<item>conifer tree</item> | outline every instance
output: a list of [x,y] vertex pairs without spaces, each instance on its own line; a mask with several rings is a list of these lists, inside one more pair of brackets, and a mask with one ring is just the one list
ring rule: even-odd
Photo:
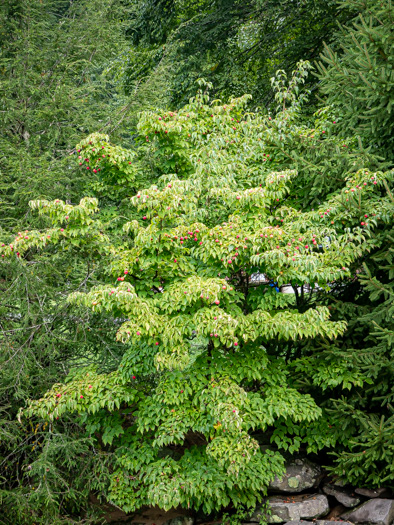
[[70,158],[74,144],[94,130],[114,128],[123,115],[127,99],[117,87],[112,73],[106,71],[124,46],[124,26],[120,19],[127,11],[118,0],[100,0],[77,2],[58,0],[5,0],[0,7],[1,83],[0,138],[1,155],[0,210],[3,228],[18,228],[25,213],[27,204],[31,199],[60,197],[71,202],[74,196],[86,191],[86,177],[81,181]]
[[333,104],[338,115],[338,126],[344,137],[350,132],[360,136],[365,147],[369,147],[387,161],[393,162],[394,83],[393,79],[394,13],[391,0],[346,0],[340,4],[344,8],[356,10],[357,15],[352,22],[342,28],[338,36],[338,51],[326,45],[318,67],[321,92],[327,96],[327,104]]

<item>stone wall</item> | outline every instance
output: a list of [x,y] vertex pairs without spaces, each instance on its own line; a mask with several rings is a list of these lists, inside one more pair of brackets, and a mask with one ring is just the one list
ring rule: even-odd
[[[248,516],[244,518],[243,525],[256,525],[263,521],[288,525],[333,525],[334,521],[340,522],[344,525],[394,525],[394,492],[387,488],[380,488],[375,490],[358,487],[345,486],[337,480],[329,478],[319,466],[304,458],[297,458],[287,462],[285,475],[281,479],[275,478],[269,486],[268,497],[262,499],[261,504]],[[167,513],[158,509],[146,509],[145,511],[133,516],[111,516],[111,513],[107,514],[107,521],[113,525],[127,524],[134,525],[205,525],[223,522],[219,517],[205,516],[179,509]]]

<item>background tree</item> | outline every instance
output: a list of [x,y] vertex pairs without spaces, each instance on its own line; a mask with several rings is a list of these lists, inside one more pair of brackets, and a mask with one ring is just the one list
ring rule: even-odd
[[394,39],[393,30],[394,13],[392,3],[388,0],[376,2],[372,1],[347,0],[341,4],[342,8],[354,10],[357,14],[354,19],[341,29],[334,49],[326,46],[319,62],[319,76],[321,93],[327,96],[327,103],[334,106],[338,114],[338,125],[344,137],[349,133],[349,129],[361,137],[364,147],[369,147],[392,164],[393,158],[393,115],[394,85],[392,76]]
[[[273,95],[269,79],[278,68],[291,73],[299,60],[316,60],[323,48],[323,42],[331,42],[338,21],[343,23],[347,21],[353,11],[348,9],[339,10],[336,1],[317,2],[313,0],[300,2],[296,0],[250,0],[246,1],[232,0],[189,2],[175,2],[171,0],[151,0],[147,2],[137,2],[129,20],[128,34],[132,44],[122,57],[120,70],[128,90],[132,90],[144,78],[152,85],[158,84],[164,77],[167,81],[166,94],[172,107],[183,106],[194,93],[196,79],[203,77],[212,82],[217,95],[223,97],[242,96],[245,92],[253,95],[253,104],[268,106],[272,101]],[[312,75],[308,80],[311,84],[316,82]]]
[[121,2],[109,0],[96,0],[92,2],[68,2],[61,0],[3,1],[0,9],[1,27],[0,39],[1,96],[0,129],[2,155],[0,159],[1,181],[1,215],[3,228],[18,228],[21,218],[26,214],[26,205],[31,198],[47,197],[52,198],[56,196],[72,201],[86,186],[87,173],[80,179],[69,156],[75,144],[88,133],[101,129],[112,129],[116,137],[117,125],[127,109],[127,99],[118,88],[112,74],[106,72],[114,58],[120,53],[125,42],[121,17],[126,15]]

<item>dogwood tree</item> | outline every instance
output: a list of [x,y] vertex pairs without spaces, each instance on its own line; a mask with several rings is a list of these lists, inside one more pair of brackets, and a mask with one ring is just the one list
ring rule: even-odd
[[[319,435],[307,435],[308,445],[319,447],[329,425],[315,401],[289,374],[294,366],[309,373],[310,359],[304,363],[293,349],[301,339],[320,340],[327,345],[346,330],[345,322],[331,320],[328,308],[313,301],[317,291],[330,290],[331,283],[350,277],[352,263],[375,245],[369,233],[389,215],[390,199],[382,199],[381,190],[391,174],[360,169],[334,182],[331,193],[313,209],[299,199],[300,177],[306,178],[301,152],[304,146],[336,151],[342,141],[324,130],[294,127],[297,106],[286,107],[286,97],[278,86],[281,111],[274,119],[246,111],[247,96],[224,104],[219,101],[210,102],[204,91],[178,112],[144,112],[138,127],[146,148],[154,148],[163,168],[155,184],[130,195],[128,215],[124,222],[122,237],[109,231],[100,218],[97,199],[85,198],[76,206],[59,201],[32,201],[31,206],[52,221],[51,229],[19,233],[13,242],[1,247],[2,257],[24,257],[36,249],[82,250],[94,259],[107,260],[108,282],[68,296],[69,304],[111,317],[118,326],[117,339],[125,345],[120,363],[110,372],[89,367],[74,372],[67,383],[54,385],[41,400],[33,400],[20,416],[48,420],[51,433],[65,413],[79,413],[96,447],[111,457],[112,473],[105,496],[127,512],[145,505],[157,505],[164,509],[178,506],[202,508],[206,513],[230,504],[254,506],[274,476],[283,473],[283,450],[297,451],[303,439],[292,432],[297,425],[312,429],[319,425]],[[92,168],[104,184],[133,185],[139,170],[133,154],[109,143],[108,136],[93,134],[77,147],[81,169]],[[286,140],[298,145],[298,150],[282,152],[291,158],[280,157]],[[281,287],[292,285],[295,294],[281,294]],[[354,376],[346,380],[361,383],[364,377]]]

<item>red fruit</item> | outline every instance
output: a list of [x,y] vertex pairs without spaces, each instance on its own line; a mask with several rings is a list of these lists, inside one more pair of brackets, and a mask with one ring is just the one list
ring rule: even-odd
[[80,399],[83,399],[84,396],[82,395],[80,395]]
[[234,346],[238,346],[238,343],[236,342],[235,341]]
[[135,380],[136,378],[136,376],[132,376],[132,379]]
[[128,274],[128,270],[126,270],[125,269],[124,274]]
[[365,225],[365,223],[363,222],[361,222],[361,225]]
[[159,342],[156,342],[155,345],[158,346],[159,344]]
[[175,264],[177,261],[177,259],[174,259]]
[[138,337],[140,334],[140,332],[137,331],[136,334]]
[[179,392],[183,393],[185,391],[182,390]]
[[364,215],[365,218],[369,217],[367,216],[369,215]]
[[89,385],[88,388],[91,389],[92,387],[92,385]]
[[143,220],[146,220],[148,218],[145,216],[144,215]]
[[215,304],[218,305],[219,305],[220,301],[219,300],[215,300]]

